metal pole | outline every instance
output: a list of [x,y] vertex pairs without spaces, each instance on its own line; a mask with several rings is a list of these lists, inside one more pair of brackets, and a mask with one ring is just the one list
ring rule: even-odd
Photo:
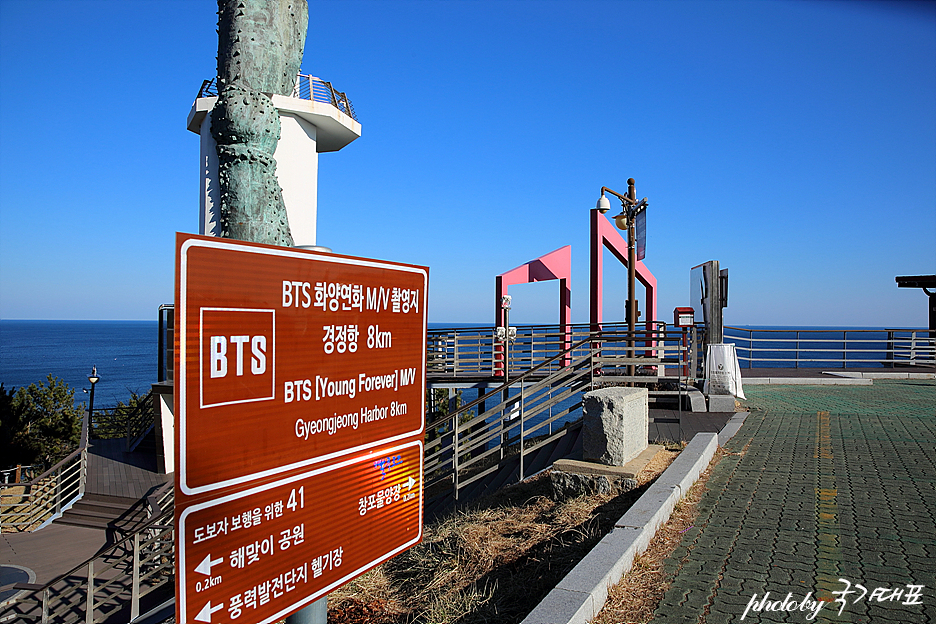
[[86,600],[86,611],[85,618],[86,624],[93,624],[94,620],[94,562],[92,560],[88,562],[88,570]]
[[[636,227],[634,215],[629,215],[628,220],[628,344],[629,348],[628,358],[635,358],[635,345],[636,315],[637,311],[635,285],[636,269]],[[635,179],[628,178],[628,197],[636,203]],[[636,365],[632,363],[628,365],[628,376],[636,376]],[[628,385],[635,386],[635,382],[631,381]]]
[[132,572],[131,601],[131,610],[130,617],[131,621],[135,619],[139,616],[140,606],[140,533],[138,532],[133,535]]
[[91,385],[88,413],[89,417],[88,422],[89,428],[93,426],[93,408],[95,388],[96,382],[92,382]]
[[303,608],[285,619],[286,624],[325,624],[327,621],[327,594],[318,600]]

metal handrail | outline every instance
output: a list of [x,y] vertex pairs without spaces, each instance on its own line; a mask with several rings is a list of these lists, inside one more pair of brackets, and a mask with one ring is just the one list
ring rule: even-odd
[[[898,365],[933,366],[936,362],[936,338],[931,337],[928,329],[857,329],[839,328],[817,329],[754,329],[725,326],[726,331],[738,332],[743,335],[725,335],[725,341],[735,343],[739,361],[747,363],[747,368],[754,368],[754,362],[770,363],[798,368],[803,364],[821,362],[828,366],[839,364],[843,367],[876,366],[892,368]],[[778,334],[792,335],[793,337],[782,337]]]
[[131,621],[139,616],[141,599],[156,590],[174,588],[174,565],[173,488],[164,486],[151,497],[156,505],[150,518],[140,529],[118,541],[91,558],[45,584],[15,583],[0,587],[0,592],[13,590],[21,592],[4,602],[3,616],[16,617],[16,621],[31,622],[97,622],[105,620],[129,602]]
[[[32,531],[48,524],[84,494],[87,474],[87,452],[89,433],[90,414],[86,411],[83,418],[79,447],[45,472],[28,482],[0,487],[0,532],[13,532]],[[14,502],[4,502],[4,499],[19,499]],[[23,488],[23,492],[12,492],[18,488]]]
[[[465,328],[432,329],[427,332],[427,373],[430,377],[487,376],[501,376],[504,372],[503,349],[494,337],[495,326],[480,326]],[[568,344],[594,335],[595,328],[588,324],[564,325],[516,325],[517,337],[510,345],[507,371],[508,377],[519,371],[526,371],[546,360],[552,360],[555,369],[565,363],[555,359],[555,355],[562,352]],[[652,350],[656,335],[667,330],[663,322],[653,322],[636,332],[636,351],[647,351]],[[607,323],[601,325],[600,332],[626,331],[626,324]]]
[[591,333],[516,377],[492,389],[455,410],[428,423],[425,465],[427,489],[438,489],[442,484],[451,483],[453,497],[457,500],[465,487],[500,469],[504,461],[519,456],[519,480],[529,477],[525,470],[526,455],[570,432],[569,421],[558,432],[553,429],[581,408],[581,395],[598,384],[674,382],[680,385],[691,376],[666,376],[660,368],[653,374],[630,376],[625,374],[629,365],[640,364],[662,367],[672,365],[681,369],[689,366],[688,346],[683,346],[683,332],[650,331],[638,332],[637,337],[623,331],[600,331]]
[[35,476],[36,470],[41,469],[42,465],[41,464],[37,466],[33,465],[19,465],[13,468],[11,468],[0,470],[0,479],[2,479],[2,483],[0,485],[10,485],[10,477],[13,476],[13,484],[17,484],[20,483],[24,475],[28,475],[28,480],[32,480]]
[[154,399],[152,389],[136,406],[125,414],[127,437],[126,450],[131,453],[137,446],[155,426],[156,412],[154,405]]
[[[346,93],[338,91],[333,87],[332,83],[310,75],[298,74],[291,97],[306,100],[330,104],[341,112],[350,116],[354,121],[359,121],[352,104]],[[199,89],[198,98],[211,97],[216,97],[218,93],[217,77],[204,81]]]

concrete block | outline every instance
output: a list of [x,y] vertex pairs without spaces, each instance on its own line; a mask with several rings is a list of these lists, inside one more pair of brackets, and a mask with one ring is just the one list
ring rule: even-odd
[[618,583],[631,566],[635,557],[647,548],[651,536],[644,537],[645,530],[630,528],[615,528],[596,545],[556,587],[573,592],[590,593],[599,610],[606,600],[609,588]]
[[713,394],[708,397],[708,412],[735,412],[735,397],[732,395],[717,395]]
[[585,460],[616,466],[622,466],[639,455],[648,446],[648,392],[646,388],[610,387],[586,393],[583,398],[583,456]]
[[678,486],[658,487],[654,483],[631,507],[615,524],[616,527],[623,527],[640,528],[647,527],[652,535],[659,526],[666,521],[682,494]]
[[614,466],[565,458],[556,460],[553,465],[553,469],[570,473],[603,475],[615,478],[635,478],[642,469],[665,447],[658,444],[650,444],[635,458],[622,466]]
[[698,390],[693,388],[688,391],[688,395],[690,402],[690,410],[693,412],[706,412],[706,407],[705,396]]

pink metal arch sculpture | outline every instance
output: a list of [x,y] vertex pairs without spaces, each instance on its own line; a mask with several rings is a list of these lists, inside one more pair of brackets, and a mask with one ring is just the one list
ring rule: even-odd
[[[622,264],[627,266],[628,245],[615,226],[596,209],[592,209],[590,223],[590,322],[593,330],[599,330],[602,321],[603,283],[603,247],[607,247]],[[647,330],[652,329],[652,322],[657,319],[657,280],[641,260],[635,265],[637,278],[646,288],[645,307]]]
[[[496,326],[501,327],[505,325],[505,313],[501,306],[501,297],[506,294],[510,285],[557,279],[559,280],[559,324],[563,332],[563,348],[567,349],[571,344],[571,287],[571,246],[567,245],[497,276],[496,277],[495,312]],[[495,357],[496,364],[495,369],[497,375],[502,375],[502,357]],[[499,348],[496,353],[501,354]]]

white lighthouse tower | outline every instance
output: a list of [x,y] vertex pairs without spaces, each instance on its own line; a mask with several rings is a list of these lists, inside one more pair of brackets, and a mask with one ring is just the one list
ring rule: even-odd
[[[271,101],[280,114],[281,135],[274,155],[278,178],[295,246],[316,246],[317,180],[318,153],[337,151],[361,136],[361,126],[346,95],[335,90],[330,83],[312,76],[299,74],[292,97],[272,95]],[[214,80],[204,82],[188,116],[186,128],[200,136],[200,197],[199,234],[219,236],[218,161],[215,142],[210,132],[211,112],[217,100],[216,84]]]

